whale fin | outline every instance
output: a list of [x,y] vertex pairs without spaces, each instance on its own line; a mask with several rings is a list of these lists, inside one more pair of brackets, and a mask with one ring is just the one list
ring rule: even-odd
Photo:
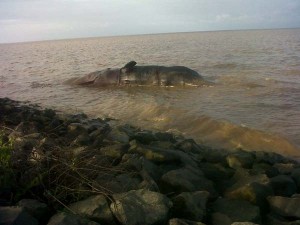
[[137,64],[135,61],[131,61],[127,63],[122,69],[123,71],[123,68],[125,73],[129,73],[129,72],[133,71],[133,67]]

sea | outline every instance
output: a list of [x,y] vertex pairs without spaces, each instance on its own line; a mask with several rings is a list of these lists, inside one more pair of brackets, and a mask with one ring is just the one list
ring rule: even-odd
[[[63,113],[84,113],[92,117],[112,118],[115,124],[130,124],[134,126],[155,131],[167,131],[193,139],[197,142],[215,148],[233,149],[240,148],[250,151],[270,151],[295,157],[300,157],[300,29],[277,29],[273,30],[257,30],[198,32],[91,38],[0,44],[0,96],[27,102],[49,108],[53,108]],[[196,71],[212,84],[199,87],[180,88],[172,87],[117,87],[95,88],[68,85],[64,83],[68,79],[81,76],[94,71],[109,68],[120,68],[133,59],[139,65],[186,66]]]

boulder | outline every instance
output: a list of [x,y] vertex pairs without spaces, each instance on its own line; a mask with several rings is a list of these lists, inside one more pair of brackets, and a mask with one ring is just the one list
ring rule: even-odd
[[137,131],[133,137],[133,139],[135,139],[139,142],[143,144],[149,144],[154,141],[157,141],[158,140],[154,134],[150,131],[139,131],[138,133]]
[[50,218],[50,219],[47,225],[100,225],[99,223],[83,218],[77,215],[72,214],[63,212],[56,214]]
[[208,180],[200,169],[189,167],[184,167],[186,168],[175,169],[177,170],[172,170],[166,173],[161,177],[160,184],[161,189],[164,193],[181,192],[207,191],[211,193],[212,196],[216,196],[216,192],[212,181]]
[[250,172],[251,174],[255,175],[262,174],[266,174],[269,178],[279,175],[279,173],[278,169],[267,163],[255,163],[252,168]]
[[272,211],[284,217],[292,217],[300,219],[300,197],[288,198],[289,197],[275,196],[270,196],[268,199],[270,206]]
[[101,154],[107,157],[111,158],[115,160],[120,160],[125,153],[126,153],[127,149],[127,145],[121,144],[112,144],[114,145],[109,145],[100,149]]
[[250,152],[241,151],[240,149],[240,151],[233,153],[229,154],[226,158],[227,162],[229,167],[236,169],[241,168],[251,168],[254,162],[254,154]]
[[17,224],[24,225],[37,225],[39,224],[38,220],[37,220],[25,211],[26,210],[20,207],[0,207],[0,225],[19,225]]
[[266,198],[271,195],[273,195],[273,191],[269,184],[270,181],[268,177],[264,174],[255,175],[251,175],[247,172],[242,170],[241,171],[237,171],[237,172],[234,178],[236,181],[236,183],[226,190],[224,194],[225,197],[233,199],[240,199],[248,201],[260,207],[261,211],[265,211],[264,212],[268,210],[268,204]]
[[297,186],[298,190],[300,190],[300,168],[296,168],[298,169],[294,169],[291,174],[291,176],[294,180]]
[[172,198],[173,203],[173,207],[172,210],[173,214],[180,218],[190,219],[193,220],[198,221],[202,221],[206,215],[206,205],[208,200],[209,194],[207,191],[198,191],[196,192],[184,192]]
[[249,222],[235,222],[230,225],[258,225],[260,224]]
[[70,209],[77,214],[81,216],[97,222],[101,224],[101,223],[108,224],[113,224],[114,222],[113,216],[109,207],[109,205],[104,195],[95,195],[88,198],[78,202],[76,202],[68,206],[69,210]]
[[205,225],[204,223],[200,222],[199,222],[188,220],[176,218],[173,218],[169,220],[168,225]]
[[115,127],[113,127],[111,131],[109,133],[107,137],[107,139],[113,141],[126,144],[129,143],[129,137],[126,133]]
[[226,215],[222,217],[226,219],[222,222],[227,221],[226,223],[219,223],[222,220],[217,220],[215,217],[215,221],[219,221],[219,222],[215,222],[212,224],[224,224],[224,225],[229,223],[230,224],[234,222],[241,222],[239,221],[247,222],[260,223],[261,221],[260,215],[260,211],[258,207],[253,205],[248,202],[243,200],[231,199],[223,198],[219,198],[213,203],[212,208],[215,213],[221,214],[218,216],[220,219],[220,215]]
[[49,218],[49,213],[50,211],[47,205],[46,204],[34,199],[21,199],[17,204],[19,207],[23,207],[29,214],[37,219],[42,222],[44,222],[48,220]]
[[159,148],[151,146],[143,145],[134,140],[130,142],[130,146],[129,151],[131,153],[135,153],[139,154],[143,156],[147,159],[153,162],[158,163],[173,163],[192,166],[197,166],[197,163],[187,154],[183,152],[174,150],[164,149]]
[[285,175],[290,175],[292,172],[297,166],[296,164],[292,163],[277,163],[272,166],[275,167],[277,170],[278,168],[279,173]]
[[284,196],[288,197],[296,193],[297,189],[297,187],[295,183],[291,177],[286,175],[280,175],[270,178],[270,183],[274,192],[275,195]]
[[142,224],[144,225],[161,224],[167,221],[169,215],[169,211],[172,206],[172,202],[165,196],[159,193],[141,189],[142,190],[135,190],[124,193],[118,194],[113,195],[114,202],[110,206],[110,208],[121,224],[126,225],[138,225]]

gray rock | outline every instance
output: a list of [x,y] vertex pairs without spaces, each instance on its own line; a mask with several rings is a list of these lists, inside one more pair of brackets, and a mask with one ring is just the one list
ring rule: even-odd
[[69,207],[72,211],[81,216],[97,222],[102,223],[113,224],[114,222],[113,216],[106,199],[105,196],[101,195],[95,195],[81,201],[73,203],[74,204],[69,205]]
[[297,189],[297,187],[295,183],[291,177],[286,175],[278,175],[278,176],[271,178],[270,179],[270,183],[273,189],[275,195],[285,196],[288,197],[296,193]]
[[37,220],[25,211],[25,209],[18,207],[0,207],[0,225],[23,225],[37,225],[39,224]]
[[134,134],[133,139],[135,139],[141,143],[144,144],[149,144],[154,141],[157,141],[158,140],[154,134],[150,131],[140,131]]
[[189,219],[197,221],[202,221],[203,219],[206,215],[206,205],[208,200],[209,194],[207,191],[198,191],[196,192],[184,192],[180,194],[173,198],[172,197],[173,205],[173,214],[181,218]]
[[292,173],[292,171],[296,168],[296,164],[292,163],[277,163],[273,165],[277,170],[278,168],[279,173],[284,175],[288,175]]
[[129,143],[129,136],[124,132],[119,130],[118,128],[114,127],[109,133],[107,137],[108,140],[115,141],[121,143]]
[[172,206],[172,202],[165,196],[159,193],[145,190],[141,189],[136,191],[130,191],[126,193],[118,194],[114,194],[112,199],[116,200],[111,204],[110,208],[121,224],[126,225],[141,225],[139,224],[147,225],[158,224],[166,222],[168,218],[169,211]]
[[103,155],[111,158],[116,160],[121,159],[124,154],[126,153],[127,149],[127,145],[121,144],[113,144],[115,145],[111,145],[104,147],[103,146],[100,150],[101,154],[103,154]]
[[284,217],[294,217],[299,219],[300,217],[300,197],[291,198],[279,196],[272,196],[268,198],[269,203],[272,211]]
[[249,222],[235,222],[230,225],[258,225],[260,224]]
[[278,169],[274,167],[269,164],[265,163],[255,163],[252,168],[251,173],[256,175],[261,174],[265,174],[269,177],[273,177],[279,175],[279,173]]
[[215,196],[216,194],[213,183],[205,177],[203,173],[200,169],[194,168],[180,168],[182,169],[172,170],[163,175],[160,182],[161,183],[160,187],[164,193],[177,192],[186,192],[203,191],[205,190],[210,192],[212,196]]
[[169,220],[168,225],[205,225],[204,223],[200,222],[199,222],[188,220],[176,218],[173,218]]
[[255,151],[256,162],[260,162],[267,163],[271,165],[275,164],[276,163],[287,163],[291,161],[281,155],[277,153],[271,152],[267,152],[257,151],[256,153]]
[[48,216],[50,211],[48,207],[45,203],[41,203],[40,201],[33,199],[22,199],[16,204],[19,206],[24,208],[30,215],[34,217],[40,221],[44,221],[48,219]]
[[130,147],[129,152],[132,153],[137,153],[144,156],[147,159],[153,162],[158,163],[163,163],[161,162],[168,163],[182,163],[183,165],[187,165],[196,167],[197,163],[187,154],[183,152],[174,150],[162,149],[151,146],[142,145],[137,142],[135,140],[130,142]]
[[[230,224],[234,222],[241,222],[239,221],[247,222],[260,223],[261,220],[260,215],[260,211],[258,207],[253,205],[246,201],[242,200],[229,199],[223,198],[219,198],[213,203],[212,208],[214,212],[219,213],[225,215],[229,218],[230,218],[231,222]],[[215,224],[220,224],[218,223],[212,223]],[[229,219],[228,222],[230,222]]]
[[237,180],[237,182],[232,186],[225,191],[224,196],[228,198],[236,199],[240,199],[248,201],[258,206],[259,206],[262,211],[267,211],[268,209],[268,204],[266,198],[271,195],[273,195],[273,191],[269,184],[270,180],[265,174],[253,175],[253,176],[248,173],[248,172],[241,170],[239,171],[238,171],[233,179]]
[[249,152],[241,151],[239,151],[228,155],[226,158],[227,162],[229,166],[230,167],[235,169],[242,168],[251,168],[254,162],[254,157],[253,153]]
[[56,214],[53,216],[52,216],[47,225],[100,225],[99,223],[83,218],[77,215],[62,212],[57,214]]
[[233,222],[231,218],[225,214],[217,212],[216,213],[212,213],[211,218],[212,225],[231,225]]
[[294,180],[297,186],[298,190],[300,190],[300,168],[296,168],[298,169],[294,169],[291,174],[291,176]]

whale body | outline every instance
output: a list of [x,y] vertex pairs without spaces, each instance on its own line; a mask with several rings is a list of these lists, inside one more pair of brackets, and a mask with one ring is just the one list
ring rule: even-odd
[[194,86],[198,86],[203,85],[204,81],[201,75],[195,71],[189,68],[182,66],[169,66],[171,67],[163,66],[152,65],[144,66],[136,66],[136,61],[131,61],[121,68],[110,68],[103,70],[90,73],[82,77],[76,78],[72,78],[66,82],[70,84],[95,86],[128,85],[132,86],[137,85],[166,86],[183,86],[187,85]]

